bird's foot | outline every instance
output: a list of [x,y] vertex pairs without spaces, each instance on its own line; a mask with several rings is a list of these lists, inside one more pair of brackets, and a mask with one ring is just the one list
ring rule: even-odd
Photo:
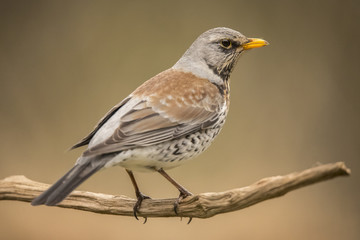
[[[178,214],[178,209],[180,202],[184,199],[189,196],[190,196],[194,195],[190,192],[184,189],[183,188],[181,192],[180,190],[180,194],[179,196],[174,203],[174,211],[177,216]],[[186,224],[188,224],[192,221],[192,217],[190,217],[188,223]]]
[[[143,200],[146,199],[152,199],[149,196],[145,195],[140,192],[136,192],[137,200],[137,201],[134,206],[133,210],[133,214],[136,219],[139,220],[137,216],[137,212],[138,212],[141,206]],[[143,223],[144,225],[147,221],[147,217],[145,217],[143,218],[145,219]]]

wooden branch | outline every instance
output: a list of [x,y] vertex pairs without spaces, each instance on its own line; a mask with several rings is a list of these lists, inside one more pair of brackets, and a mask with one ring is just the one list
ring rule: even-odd
[[[350,171],[343,162],[335,163],[317,166],[298,173],[297,172],[282,176],[276,176],[263,179],[249,186],[230,190],[223,192],[203,193],[189,197],[181,201],[178,210],[178,215],[175,214],[173,208],[175,199],[147,199],[143,201],[140,211],[138,216],[155,217],[171,217],[180,216],[185,217],[208,218],[218,214],[239,210],[269,199],[281,196],[292,190],[340,176],[346,176],[350,175]],[[129,216],[133,216],[133,207],[136,200],[130,198],[125,196],[116,196],[105,194],[80,191],[75,191],[57,206],[64,208],[70,208],[97,213]],[[41,183],[30,180],[23,176],[11,176],[0,181],[0,200],[12,200],[29,202],[50,186],[47,184]]]

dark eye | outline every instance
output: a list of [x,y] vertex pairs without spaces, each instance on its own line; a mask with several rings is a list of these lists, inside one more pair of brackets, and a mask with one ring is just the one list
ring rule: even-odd
[[230,40],[228,39],[224,39],[222,40],[221,41],[221,45],[222,47],[227,49],[231,48],[232,44]]

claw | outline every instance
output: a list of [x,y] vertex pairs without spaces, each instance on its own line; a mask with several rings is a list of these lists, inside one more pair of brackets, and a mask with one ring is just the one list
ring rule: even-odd
[[[190,224],[193,218],[191,217],[189,217],[189,219],[187,223],[188,224]],[[182,221],[182,217],[180,217],[180,221]]]
[[[145,195],[140,192],[138,192],[136,193],[137,197],[137,201],[134,206],[133,210],[133,214],[136,219],[139,220],[137,216],[137,212],[138,212],[141,206],[142,201],[145,199],[151,199],[150,197]],[[144,225],[147,221],[147,217],[145,217],[143,218],[145,219],[143,223]]]
[[187,191],[181,191],[179,196],[174,203],[174,211],[177,216],[178,214],[178,210],[177,212],[180,203],[181,201],[182,200],[189,196],[192,196],[193,194]]

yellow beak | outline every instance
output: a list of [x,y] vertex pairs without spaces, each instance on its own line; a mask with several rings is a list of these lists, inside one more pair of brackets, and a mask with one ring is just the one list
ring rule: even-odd
[[258,38],[248,38],[249,42],[246,43],[242,45],[243,49],[246,50],[254,48],[256,48],[262,47],[268,45],[270,44],[266,41],[262,39]]

